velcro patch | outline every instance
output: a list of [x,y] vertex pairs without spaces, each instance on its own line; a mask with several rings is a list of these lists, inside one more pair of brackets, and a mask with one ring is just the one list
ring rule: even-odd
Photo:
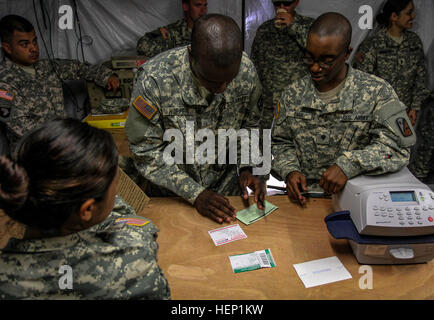
[[121,224],[125,224],[135,226],[142,227],[149,223],[150,221],[143,218],[119,218],[117,219],[116,219],[114,224],[116,225]]
[[157,111],[157,109],[150,104],[141,96],[140,96],[138,97],[137,97],[133,104],[134,106],[137,110],[138,111],[150,121]]
[[396,119],[396,122],[401,132],[404,137],[409,137],[413,135],[413,133],[408,123],[405,119],[401,117],[401,118]]
[[4,90],[0,90],[0,98],[4,99],[8,101],[13,101],[14,97],[14,94]]

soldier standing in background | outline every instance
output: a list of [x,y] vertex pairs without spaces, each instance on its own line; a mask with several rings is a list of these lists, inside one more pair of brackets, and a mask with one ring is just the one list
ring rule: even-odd
[[414,125],[416,124],[417,116],[424,102],[428,97],[430,93],[427,87],[427,74],[425,58],[422,42],[416,33],[409,31],[412,27],[415,18],[414,5],[411,0],[388,0],[385,4],[382,11],[377,17],[377,21],[382,27],[375,35],[363,41],[359,48],[354,61],[353,66],[358,69],[375,75],[387,81],[393,87],[399,98],[406,106],[409,117]]
[[434,91],[431,92],[430,101],[425,106],[423,113],[423,117],[420,118],[416,130],[418,142],[414,149],[410,163],[408,167],[411,172],[421,181],[429,184],[433,184],[434,174],[434,97]]
[[139,40],[137,44],[137,54],[146,56],[146,57],[151,58],[160,53],[173,48],[191,44],[191,31],[196,20],[207,13],[207,0],[182,0],[182,5],[185,17],[182,19],[165,27],[161,27],[151,32],[147,33],[141,38]]
[[174,129],[182,134],[184,150],[187,143],[196,143],[186,141],[187,121],[194,123],[194,135],[200,129],[207,128],[217,137],[219,129],[233,130],[259,128],[261,117],[261,86],[253,64],[242,50],[241,30],[233,19],[222,15],[214,14],[204,16],[196,22],[193,29],[191,46],[182,47],[168,51],[149,61],[140,68],[132,97],[132,103],[126,123],[126,130],[136,167],[139,171],[150,183],[146,193],[150,196],[181,196],[195,206],[199,213],[219,223],[228,222],[235,218],[235,210],[224,195],[242,195],[247,197],[246,185],[255,191],[255,200],[261,210],[266,191],[265,182],[251,173],[251,167],[244,165],[237,171],[237,165],[228,163],[200,164],[196,161],[192,164],[167,163],[163,155],[168,144],[163,138],[167,129]]
[[303,205],[307,202],[301,191],[322,190],[330,194],[336,193],[344,187],[347,180],[361,174],[370,174],[375,175],[397,171],[408,163],[411,146],[415,143],[416,137],[410,121],[405,111],[405,107],[399,100],[392,87],[384,80],[352,68],[346,63],[351,53],[351,25],[345,17],[337,13],[326,13],[317,18],[309,31],[304,62],[308,67],[310,75],[291,83],[284,92],[275,112],[276,121],[272,134],[272,152],[274,156],[273,169],[286,183],[289,196]]
[[308,74],[308,70],[302,61],[308,30],[313,21],[312,18],[302,16],[296,13],[295,9],[300,1],[282,1],[272,0],[276,13],[276,18],[264,22],[258,29],[255,36],[252,47],[251,58],[255,65],[263,88],[264,110],[262,124],[264,128],[271,128],[274,107],[277,103],[284,88],[288,86],[291,82]]
[[116,92],[119,86],[119,79],[111,70],[100,65],[91,65],[72,60],[39,60],[39,49],[35,30],[32,24],[21,16],[10,15],[2,18],[0,22],[0,33],[5,59],[0,65],[0,121],[5,123],[10,152],[12,153],[18,141],[25,133],[51,119],[56,118],[63,118],[67,116],[64,106],[64,100],[62,86],[62,80],[85,80],[92,81],[101,86],[106,86]]

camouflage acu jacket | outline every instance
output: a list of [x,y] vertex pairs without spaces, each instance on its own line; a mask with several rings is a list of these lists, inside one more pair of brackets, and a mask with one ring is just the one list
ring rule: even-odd
[[392,87],[380,78],[349,67],[347,78],[343,88],[335,99],[326,105],[319,99],[310,75],[298,80],[290,85],[284,92],[276,114],[276,120],[272,135],[273,170],[284,180],[291,171],[299,171],[305,175],[310,186],[318,183],[323,172],[335,163],[340,167],[349,179],[360,174],[379,174],[396,171],[408,163],[411,145],[415,143],[416,137],[403,105],[398,99]]
[[94,81],[101,86],[106,86],[109,78],[113,72],[109,69],[100,65],[94,65],[84,64],[77,61],[67,60],[53,60],[57,72],[54,71],[52,65],[49,60],[41,60],[34,65],[36,73],[34,77],[26,72],[7,58],[0,66],[0,121],[6,124],[7,137],[9,142],[11,153],[20,138],[27,132],[49,120],[59,117],[64,118],[66,114],[64,107],[64,100],[62,88],[62,80],[85,80]]
[[[224,195],[239,195],[236,166],[228,163],[218,164],[217,156],[214,164],[195,162],[189,165],[186,160],[186,139],[188,132],[195,135],[199,129],[209,129],[215,137],[215,145],[218,146],[218,130],[259,128],[261,115],[260,106],[262,88],[253,64],[244,53],[238,74],[227,87],[224,93],[214,95],[210,103],[203,97],[193,77],[190,67],[187,47],[181,47],[166,52],[152,59],[141,67],[132,95],[132,103],[126,123],[126,131],[136,166],[142,175],[154,184],[169,190],[193,204],[197,196],[207,188],[211,189]],[[163,139],[168,129],[174,129],[182,135],[184,162],[180,164],[169,164],[164,158],[164,152],[169,143]],[[194,129],[187,129],[187,122],[194,125]],[[200,146],[201,142],[196,141],[194,147]]]
[[264,110],[264,126],[270,128],[272,123],[274,106],[276,105],[284,88],[288,86],[291,82],[308,74],[308,70],[303,63],[304,50],[306,43],[309,29],[314,19],[296,14],[293,23],[280,29],[276,28],[274,23],[274,19],[264,22],[257,30],[252,47],[251,58],[255,65],[263,88]]
[[425,58],[422,43],[418,35],[410,31],[405,31],[403,34],[404,39],[400,45],[388,36],[385,28],[382,28],[372,37],[363,41],[358,50],[353,65],[354,67],[382,78],[392,85],[401,101],[410,109],[420,110],[422,104],[430,93],[427,88],[427,75]]
[[[115,205],[112,212],[105,221],[88,229],[67,236],[29,240],[11,239],[0,255],[0,299],[170,299],[170,291],[167,281],[157,263],[157,254],[158,246],[156,239],[158,230],[153,223],[146,219],[135,215],[134,210],[119,197],[116,197]],[[72,288],[65,287],[61,277],[65,273],[58,270],[63,266],[69,266],[72,273]]]
[[182,46],[187,45],[191,43],[191,31],[188,27],[187,23],[185,19],[181,19],[181,20],[163,27],[157,29],[151,32],[147,33],[142,37],[139,40],[137,44],[137,52],[139,55],[143,55],[149,58],[151,58],[158,54],[173,48]]

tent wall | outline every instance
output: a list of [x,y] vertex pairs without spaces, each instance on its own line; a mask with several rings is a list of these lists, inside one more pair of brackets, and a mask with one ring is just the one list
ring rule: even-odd
[[[85,59],[93,64],[108,60],[112,55],[122,52],[134,52],[137,41],[144,33],[182,18],[183,14],[180,0],[77,0],[78,14],[84,43],[83,48]],[[39,22],[41,54],[45,58],[47,54],[42,41],[44,39],[51,56],[83,60],[79,43],[79,28],[75,22],[73,30],[61,30],[58,26],[58,21],[61,16],[58,9],[63,5],[69,5],[73,8],[74,0],[0,0],[0,16],[13,13],[26,17],[37,27]],[[326,11],[336,11],[342,13],[351,21],[353,28],[352,47],[356,49],[362,40],[369,34],[369,30],[361,30],[357,24],[360,18],[359,7],[363,5],[370,5],[376,15],[386,0],[301,0],[297,11],[301,14],[315,18]],[[429,65],[430,75],[430,86],[434,89],[434,78],[433,69],[434,53],[432,47],[434,36],[434,0],[413,0],[416,8],[416,18],[413,30],[421,37]],[[263,22],[273,17],[274,13],[271,0],[245,0],[245,50],[249,53],[258,26]],[[242,23],[242,0],[208,0],[208,12],[225,14],[234,18],[241,27]],[[48,18],[44,21],[41,12],[41,2],[45,7]],[[34,4],[38,18],[35,17]]]

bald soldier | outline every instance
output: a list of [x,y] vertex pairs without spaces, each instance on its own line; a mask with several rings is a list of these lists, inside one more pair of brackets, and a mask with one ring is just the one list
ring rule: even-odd
[[[250,165],[242,164],[237,158],[238,166],[227,161],[213,164],[207,163],[199,163],[196,152],[196,161],[190,165],[186,160],[190,155],[186,146],[198,148],[200,144],[197,134],[199,130],[204,129],[214,137],[218,137],[219,129],[234,130],[259,128],[261,113],[261,86],[253,64],[242,50],[242,39],[240,29],[232,18],[216,14],[201,17],[193,27],[191,45],[170,50],[152,59],[141,67],[132,96],[132,103],[126,124],[126,130],[136,167],[143,176],[151,183],[146,193],[152,196],[181,196],[193,205],[199,213],[212,219],[219,223],[228,222],[235,218],[235,210],[225,196],[242,194],[246,199],[247,195],[246,185],[255,191],[255,199],[260,209],[264,209],[263,202],[266,191],[265,183],[259,178],[252,175]],[[181,163],[168,161],[166,151],[170,144],[165,137],[169,133],[180,135],[182,151]],[[193,133],[195,138],[186,140]]]
[[377,77],[352,68],[346,63],[352,50],[350,46],[352,29],[349,21],[339,13],[325,13],[316,19],[309,31],[304,61],[310,71],[309,75],[289,85],[282,95],[282,99],[275,112],[276,119],[272,134],[272,152],[274,156],[273,168],[286,183],[289,196],[304,206],[306,199],[301,192],[314,191],[323,191],[329,194],[338,193],[345,185],[347,180],[361,174],[377,175],[396,171],[408,164],[411,147],[416,139],[414,131],[406,112],[406,106],[400,102],[392,87],[385,81]]
[[173,48],[191,44],[191,32],[194,22],[207,13],[207,0],[182,0],[182,5],[184,13],[184,18],[166,26],[157,29],[146,34],[140,38],[137,44],[137,53],[151,58],[160,53]]

